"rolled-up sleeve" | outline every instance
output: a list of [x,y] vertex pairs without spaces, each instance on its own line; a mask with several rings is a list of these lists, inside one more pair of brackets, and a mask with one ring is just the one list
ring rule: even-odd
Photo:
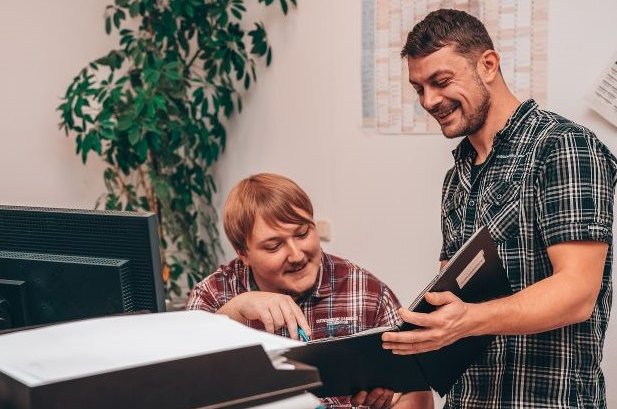
[[612,243],[613,204],[617,165],[614,157],[605,146],[583,129],[573,128],[554,138],[535,186],[538,224],[542,240],[547,247],[561,242],[589,240]]

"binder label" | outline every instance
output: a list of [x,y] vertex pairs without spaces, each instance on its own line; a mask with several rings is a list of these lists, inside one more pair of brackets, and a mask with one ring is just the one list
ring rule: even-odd
[[475,274],[485,262],[484,250],[480,250],[476,256],[472,260],[465,268],[457,277],[456,280],[461,290],[467,283]]

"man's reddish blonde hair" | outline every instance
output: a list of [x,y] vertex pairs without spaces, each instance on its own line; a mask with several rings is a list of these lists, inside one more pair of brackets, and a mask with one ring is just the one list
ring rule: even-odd
[[255,222],[259,215],[269,226],[276,226],[282,224],[309,224],[314,226],[312,204],[308,196],[295,182],[281,175],[269,173],[260,173],[244,179],[237,184],[228,195],[224,208],[224,229],[227,236],[235,250],[241,254],[247,251],[247,241],[252,233]]

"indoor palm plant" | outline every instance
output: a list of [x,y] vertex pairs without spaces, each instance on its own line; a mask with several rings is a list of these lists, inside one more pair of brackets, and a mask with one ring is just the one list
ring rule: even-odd
[[[216,185],[211,168],[226,147],[226,122],[236,110],[242,111],[241,93],[256,80],[256,58],[265,57],[268,66],[273,56],[261,22],[246,23],[244,0],[116,0],[106,8],[105,32],[118,31],[119,47],[88,64],[71,82],[60,106],[61,126],[67,134],[75,136],[76,150],[85,164],[90,152],[98,154],[108,164],[103,174],[106,190],[96,205],[115,210],[143,210],[155,212],[159,219],[165,282],[169,294],[181,295],[181,278],[185,277],[189,288],[215,269],[221,252],[216,213],[212,200]],[[278,0],[284,14],[297,0]],[[259,0],[268,7],[275,0]]]

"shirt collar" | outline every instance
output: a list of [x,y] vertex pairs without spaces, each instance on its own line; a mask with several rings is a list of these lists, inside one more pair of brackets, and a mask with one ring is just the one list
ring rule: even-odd
[[238,284],[240,292],[253,291],[257,291],[258,289],[253,277],[250,273],[250,269],[246,266],[244,264],[240,258],[236,258],[234,261],[233,268],[235,273],[238,278]]
[[310,293],[311,297],[321,298],[325,298],[329,296],[333,293],[332,282],[332,278],[334,271],[334,264],[330,256],[322,250],[321,253],[321,261],[318,275],[317,284],[314,288]]
[[[503,128],[497,132],[493,141],[493,149],[500,144],[513,143],[516,136],[516,131],[530,113],[538,108],[537,104],[532,98],[519,105],[515,111],[508,120]],[[476,155],[476,152],[466,136],[463,140],[452,152],[455,161],[463,160]]]

